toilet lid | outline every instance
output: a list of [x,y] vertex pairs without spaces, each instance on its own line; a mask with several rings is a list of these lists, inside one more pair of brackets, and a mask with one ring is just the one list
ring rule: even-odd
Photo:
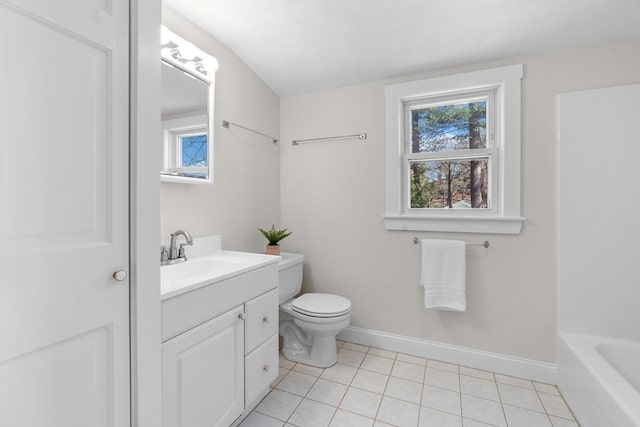
[[351,312],[351,302],[347,299],[338,295],[318,293],[308,293],[302,295],[294,300],[291,304],[292,310],[301,314],[316,317],[337,317]]

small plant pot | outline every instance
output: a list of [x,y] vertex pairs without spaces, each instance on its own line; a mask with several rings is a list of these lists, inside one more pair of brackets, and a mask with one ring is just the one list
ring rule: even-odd
[[280,254],[280,246],[278,245],[267,245],[266,248],[266,254],[269,255],[274,255],[279,256]]

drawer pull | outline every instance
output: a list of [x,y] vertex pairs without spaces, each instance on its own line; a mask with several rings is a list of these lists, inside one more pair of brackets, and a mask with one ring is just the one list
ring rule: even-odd
[[262,322],[265,323],[269,323],[269,316],[265,316],[262,318]]
[[270,368],[270,365],[269,364],[265,364],[262,369],[263,369],[264,372],[269,372]]
[[245,320],[246,318],[245,314],[242,312],[238,314],[238,318],[241,320]]

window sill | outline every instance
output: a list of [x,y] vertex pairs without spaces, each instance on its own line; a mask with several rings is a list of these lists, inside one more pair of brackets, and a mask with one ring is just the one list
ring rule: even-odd
[[384,215],[385,227],[388,230],[427,231],[454,232],[477,233],[508,234],[520,234],[521,228],[525,218],[521,217],[494,217],[450,216],[421,216],[399,215]]

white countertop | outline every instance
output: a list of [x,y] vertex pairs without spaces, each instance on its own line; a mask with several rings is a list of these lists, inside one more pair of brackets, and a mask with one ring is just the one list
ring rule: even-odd
[[214,284],[221,281],[256,269],[266,265],[279,262],[280,257],[261,254],[221,250],[221,236],[210,236],[201,238],[195,238],[193,247],[187,247],[187,261],[179,264],[161,266],[161,299],[165,300],[202,287]]

